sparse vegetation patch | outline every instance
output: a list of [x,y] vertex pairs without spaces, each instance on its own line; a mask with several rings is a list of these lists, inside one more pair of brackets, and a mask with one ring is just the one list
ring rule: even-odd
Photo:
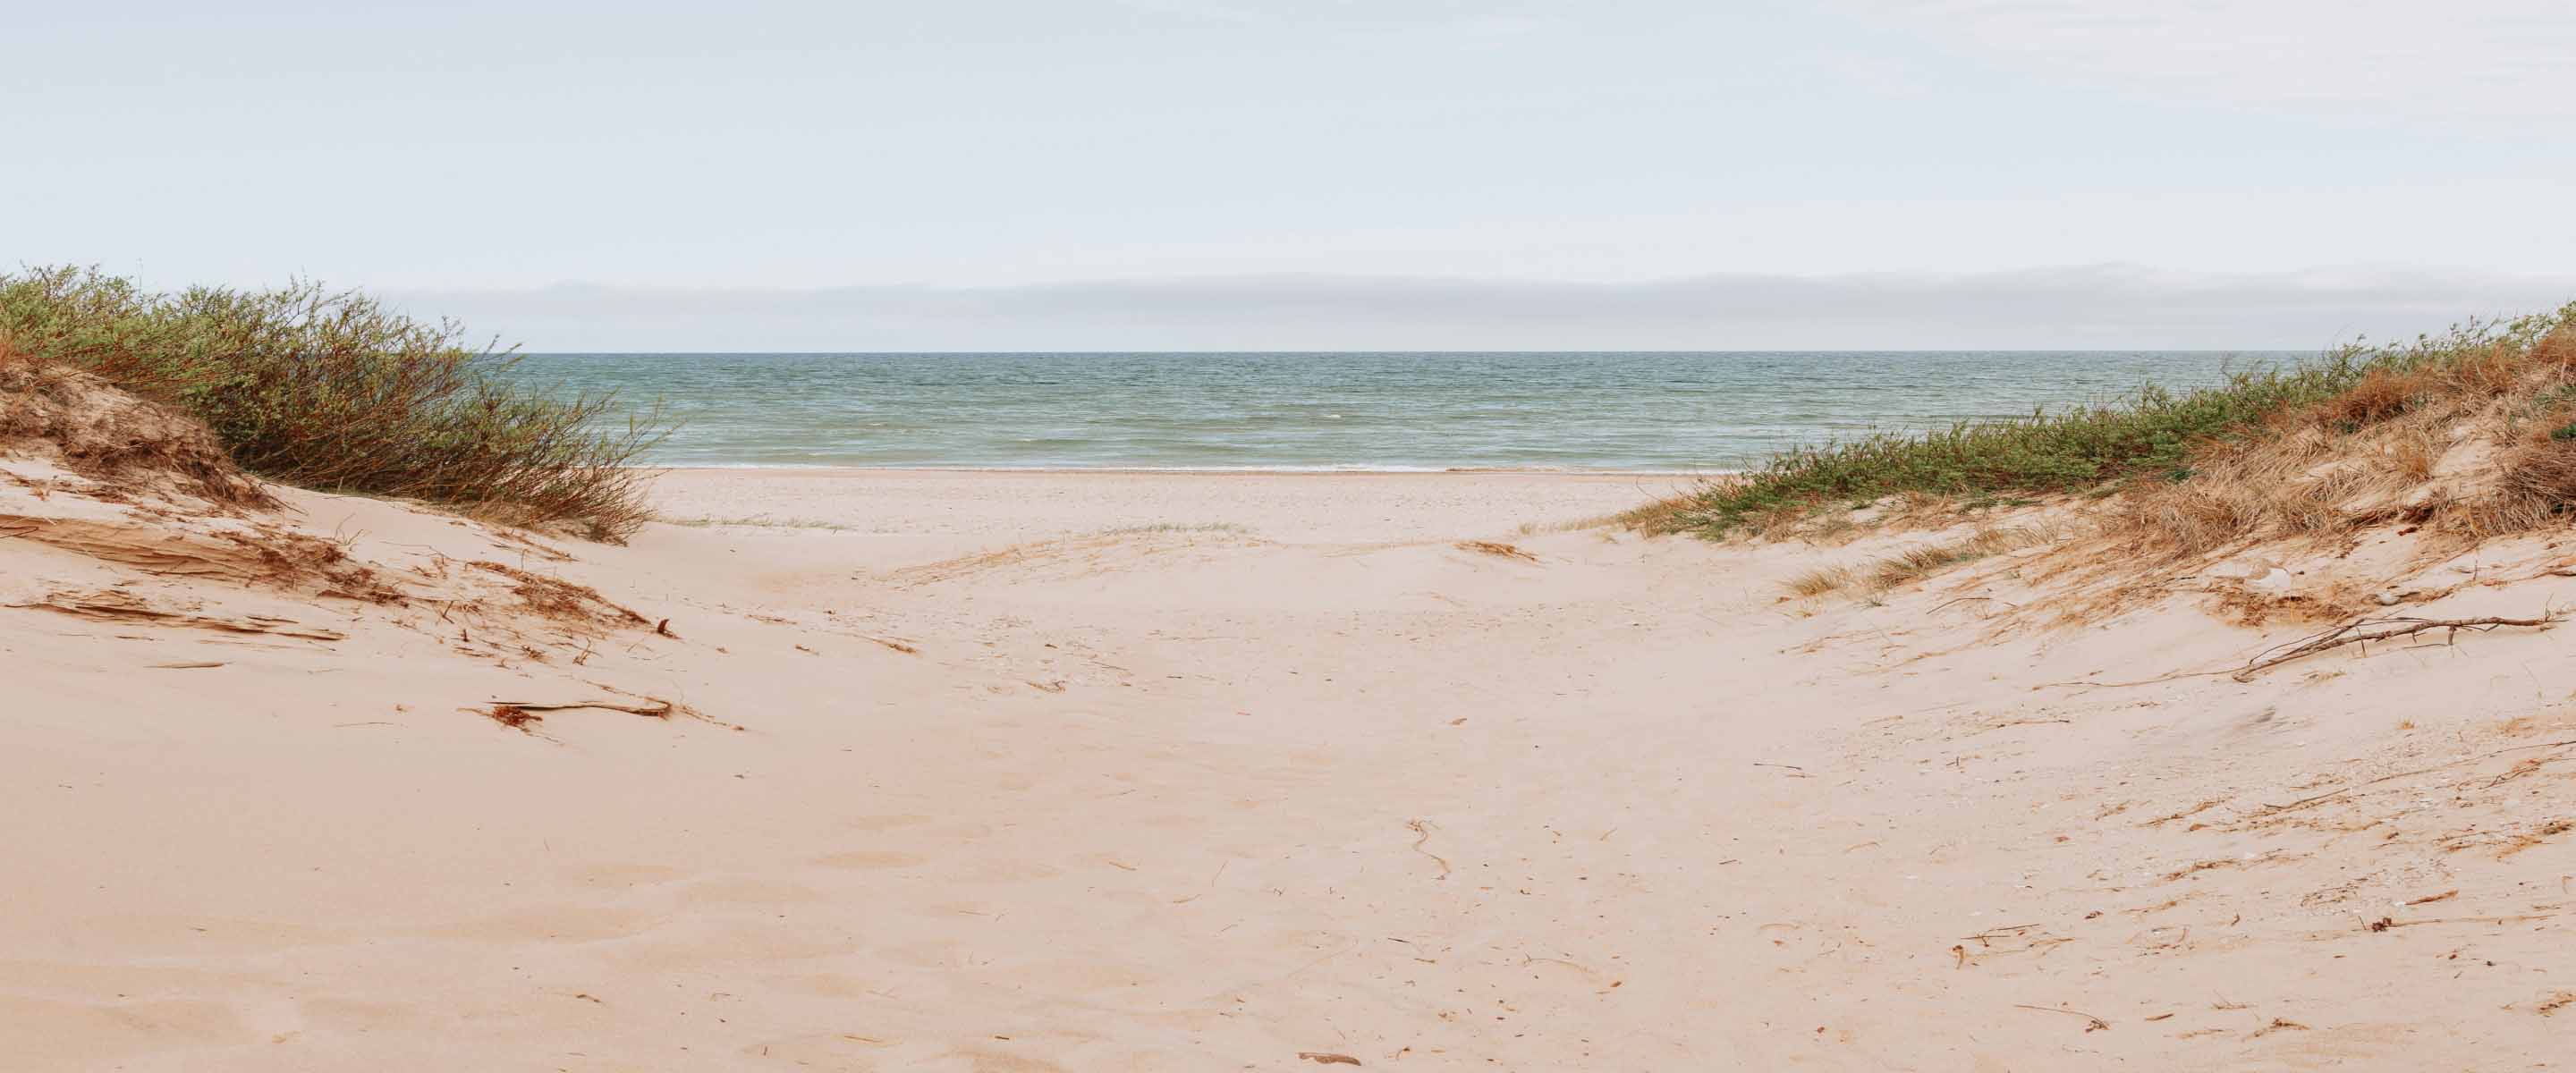
[[[2512,485],[2528,491],[2505,514],[2528,513],[2534,502],[2566,503],[2576,484],[2576,463],[2576,303],[2555,313],[2498,324],[2474,324],[2396,347],[2350,346],[2297,366],[2239,371],[2220,385],[2180,392],[2148,385],[2126,399],[2001,421],[1965,422],[1920,434],[1888,434],[1789,450],[1752,473],[1712,483],[1683,499],[1640,507],[1629,522],[1648,530],[1717,536],[1815,523],[1821,517],[1871,506],[1892,496],[1937,498],[1954,508],[2012,507],[2051,493],[2107,497],[2167,485],[2202,488],[2243,473],[2245,462],[2270,447],[2293,442],[2315,445],[2323,455],[2351,448],[2353,437],[2371,434],[2371,451],[2386,446],[2396,471],[2431,476],[2432,462],[2453,438],[2423,439],[2430,425],[2496,403],[2486,418],[2515,445],[2505,465],[2524,472]],[[2281,501],[2262,506],[2231,504],[2199,511],[2231,532],[2254,523],[2313,524],[2320,512]],[[2374,433],[2399,424],[2418,440],[2406,446]],[[2550,445],[2563,445],[2571,461],[2561,464]]]
[[[1710,484],[1687,498],[1641,507],[1630,523],[1650,530],[1708,535],[1795,530],[1810,536],[1845,529],[1856,514],[1955,519],[1961,512],[2027,505],[2046,495],[2101,503],[2094,513],[2109,533],[2152,555],[2177,559],[2246,540],[2347,534],[2372,525],[2402,522],[2478,538],[2565,522],[2576,507],[2576,303],[2551,314],[2466,327],[2397,347],[2345,347],[2301,366],[2240,372],[2221,385],[2185,392],[2147,387],[2122,402],[1905,435],[1890,434],[1786,452],[1756,472]],[[1890,562],[1870,574],[1882,586],[1938,568],[1922,562]],[[1824,583],[1802,578],[1792,589]]]
[[516,356],[507,350],[470,346],[457,324],[418,322],[367,296],[301,283],[262,292],[200,287],[174,294],[149,293],[126,280],[78,268],[49,268],[0,276],[0,343],[26,361],[87,371],[124,390],[170,405],[202,421],[237,465],[270,480],[319,490],[416,499],[519,525],[565,527],[595,539],[620,539],[648,518],[637,459],[670,431],[658,408],[620,421],[610,395],[558,396],[504,379]]

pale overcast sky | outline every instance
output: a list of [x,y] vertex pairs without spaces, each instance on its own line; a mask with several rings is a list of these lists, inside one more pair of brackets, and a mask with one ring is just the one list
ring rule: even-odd
[[1029,0],[350,4],[136,2],[13,6],[0,115],[13,161],[0,172],[0,263],[93,263],[158,284],[275,282],[297,274],[372,289],[539,349],[1707,348],[2031,346],[2309,347],[2576,299],[2576,5],[2562,0],[2179,0],[1816,0],[1812,2],[1405,0]]

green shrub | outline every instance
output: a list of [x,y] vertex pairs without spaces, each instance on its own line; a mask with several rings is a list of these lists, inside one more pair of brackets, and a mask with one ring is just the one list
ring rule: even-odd
[[643,502],[643,474],[631,464],[671,430],[659,407],[612,425],[612,395],[557,396],[501,377],[518,360],[512,351],[467,346],[458,324],[417,322],[360,293],[331,291],[307,282],[261,292],[201,287],[174,294],[146,293],[127,280],[73,267],[0,274],[0,339],[20,355],[89,370],[128,390],[188,411],[209,425],[237,465],[274,481],[321,490],[424,500],[513,524],[569,526],[596,539],[621,539],[650,516]]
[[1785,451],[1751,474],[1710,485],[1654,514],[1648,527],[1713,536],[1806,516],[1829,506],[1864,505],[1886,496],[1912,493],[1981,503],[2049,493],[2103,494],[2136,477],[2189,482],[2196,451],[2210,444],[2261,432],[2282,416],[2312,411],[2329,425],[2355,425],[2402,412],[2412,387],[2498,368],[2509,373],[2525,360],[2576,362],[2576,304],[2554,313],[2490,326],[2475,323],[2398,348],[2347,347],[2293,367],[2239,372],[2220,384],[2179,393],[2151,385],[2122,400],[2001,421],[1965,422],[1917,434],[1888,433]]

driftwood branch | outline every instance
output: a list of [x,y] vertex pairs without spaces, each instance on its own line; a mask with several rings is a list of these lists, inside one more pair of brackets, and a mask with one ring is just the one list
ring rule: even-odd
[[2482,632],[2503,626],[2548,628],[2560,620],[2554,611],[2537,618],[2484,617],[2459,619],[2432,619],[2412,617],[2365,618],[2263,651],[2231,675],[2237,682],[2248,682],[2262,670],[2346,645],[2360,645],[2437,630],[2446,630],[2454,640],[2460,630]]
[[605,710],[663,719],[669,719],[677,707],[672,702],[655,700],[651,705],[635,705],[603,700],[584,700],[578,701],[553,703],[522,701],[491,701],[492,707],[513,709],[523,712],[536,712],[587,709]]

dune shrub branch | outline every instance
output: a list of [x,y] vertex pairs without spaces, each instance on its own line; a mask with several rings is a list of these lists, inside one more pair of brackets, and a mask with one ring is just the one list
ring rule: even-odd
[[0,276],[0,333],[20,355],[88,370],[125,389],[182,409],[207,423],[237,465],[274,481],[320,490],[422,500],[511,524],[570,528],[596,539],[620,539],[648,518],[637,459],[672,429],[659,405],[622,417],[613,394],[557,394],[509,378],[515,351],[468,344],[459,324],[415,320],[366,295],[303,282],[264,291],[201,286],[173,294],[148,292],[123,279],[79,268],[41,268]]

